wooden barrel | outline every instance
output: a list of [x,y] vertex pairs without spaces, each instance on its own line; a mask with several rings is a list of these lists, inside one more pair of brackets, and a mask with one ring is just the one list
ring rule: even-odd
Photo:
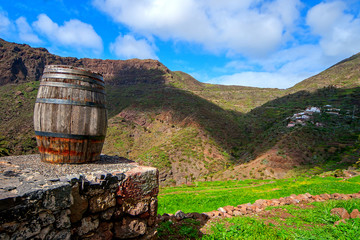
[[54,163],[82,163],[95,161],[99,159],[106,133],[107,125],[107,115],[104,82],[101,75],[82,68],[59,65],[47,65],[44,70],[37,97],[34,110],[34,125],[36,138],[42,161]]

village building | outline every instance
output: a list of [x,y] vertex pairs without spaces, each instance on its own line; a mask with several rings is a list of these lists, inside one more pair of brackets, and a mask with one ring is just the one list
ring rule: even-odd
[[320,113],[321,112],[320,108],[316,107],[310,107],[306,108],[305,112],[310,115],[312,115],[314,113]]
[[339,115],[341,110],[341,109],[334,108],[332,105],[325,105],[324,107],[324,111],[329,114],[335,115]]

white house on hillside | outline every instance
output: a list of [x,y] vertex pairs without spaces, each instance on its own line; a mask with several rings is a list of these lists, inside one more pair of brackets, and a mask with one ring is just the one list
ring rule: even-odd
[[305,112],[306,112],[311,115],[314,113],[320,113],[321,112],[320,108],[316,107],[310,107],[306,108]]

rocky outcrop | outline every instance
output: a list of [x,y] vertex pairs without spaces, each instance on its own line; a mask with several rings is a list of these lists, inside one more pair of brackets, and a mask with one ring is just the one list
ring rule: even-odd
[[0,39],[0,86],[9,83],[16,83],[30,81],[38,81],[43,73],[44,68],[46,64],[61,64],[66,65],[81,66],[81,61],[75,58],[69,57],[62,57],[51,54],[44,48],[33,48],[25,44],[21,44],[11,43],[4,40]]
[[30,81],[37,81],[41,78],[45,65],[51,64],[70,65],[78,67],[84,67],[103,74],[105,81],[109,84],[117,85],[118,84],[131,84],[146,83],[163,84],[166,80],[166,75],[171,71],[158,61],[149,59],[145,60],[134,59],[128,60],[112,60],[90,59],[87,58],[81,59],[70,57],[61,57],[50,53],[44,48],[33,48],[25,44],[10,43],[0,38],[0,86],[9,83],[16,83]]
[[86,58],[81,60],[83,67],[90,69],[103,75],[104,79],[107,84],[117,85],[122,84],[130,85],[142,83],[163,84],[166,82],[166,78],[165,74],[171,73],[169,72],[171,71],[158,61],[149,59],[145,60],[134,59],[126,60],[110,60],[90,59]]

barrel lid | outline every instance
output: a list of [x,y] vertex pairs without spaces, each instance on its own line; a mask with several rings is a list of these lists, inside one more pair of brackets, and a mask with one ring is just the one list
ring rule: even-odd
[[102,81],[103,81],[103,77],[101,73],[96,72],[85,68],[71,66],[69,65],[46,65],[44,71],[44,73],[66,73],[83,75],[101,80]]

